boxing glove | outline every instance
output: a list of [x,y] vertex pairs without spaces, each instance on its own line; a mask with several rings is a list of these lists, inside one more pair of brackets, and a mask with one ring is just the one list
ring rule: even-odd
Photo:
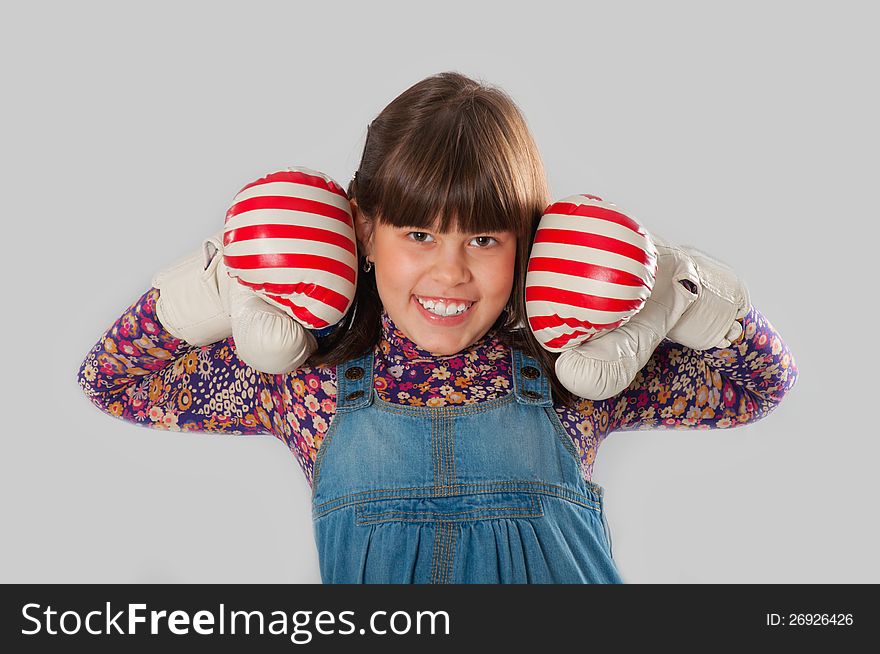
[[[716,266],[708,256],[702,255],[698,264],[688,249],[670,244],[655,232],[650,236],[658,252],[657,274],[652,291],[644,307],[624,324],[591,341],[560,354],[555,365],[557,377],[564,386],[580,397],[597,400],[613,397],[627,388],[664,338],[677,342],[684,340],[693,345],[727,346],[743,332],[735,317],[746,315],[737,302],[743,301],[742,284],[730,276],[724,284],[718,284],[722,268]],[[729,297],[741,298],[729,304],[725,300]],[[732,293],[734,286],[741,290]]]
[[[583,296],[571,295],[570,289],[558,295],[562,300],[583,297],[576,308],[581,313],[573,318],[571,307],[559,307],[573,336],[548,333],[546,325],[562,321],[556,312],[536,323],[530,315],[530,327],[542,346],[551,351],[562,351],[556,362],[557,376],[562,384],[576,395],[596,400],[616,395],[628,386],[664,337],[696,349],[728,346],[742,334],[742,325],[736,321],[747,313],[749,306],[748,292],[744,284],[728,266],[693,248],[672,246],[657,234],[646,234],[645,252],[656,252],[656,268],[648,267],[645,287],[650,291],[644,304],[633,313],[621,316],[617,324],[607,322],[598,326],[586,319],[601,320],[604,315],[596,313],[596,308],[608,309],[607,298],[631,297],[626,288],[598,284],[599,280],[614,282],[612,275],[596,264],[618,269],[617,263],[608,259],[608,251],[618,251],[618,246],[595,240],[597,226],[589,221],[574,223],[567,219],[570,230],[584,229],[587,234],[551,233],[551,239],[570,245],[589,245],[591,249],[569,247],[558,251],[559,256],[566,253],[577,262],[583,281],[565,277],[562,284],[582,292]],[[572,196],[574,208],[564,207],[562,213],[568,215],[589,215],[599,219],[607,209],[619,225],[631,227],[620,209],[593,196]],[[539,227],[558,228],[557,209],[545,213]],[[610,232],[603,226],[604,235],[621,238],[621,233]],[[623,232],[623,241],[632,241],[630,232]],[[544,295],[553,298],[551,287],[543,291]],[[586,304],[594,313],[584,314]],[[585,203],[579,197],[597,201]],[[548,268],[547,263],[539,263],[539,267]],[[527,300],[530,291],[527,277]]]
[[539,343],[548,351],[561,352],[572,349],[623,324],[640,310],[651,293],[657,267],[656,252],[646,229],[617,206],[596,196],[580,194],[568,197],[548,206],[540,220],[531,249],[527,270],[525,289],[526,311],[529,326]]
[[156,314],[163,327],[176,338],[196,346],[204,346],[232,336],[228,296],[231,281],[222,265],[222,257],[216,255],[222,250],[222,231],[204,240],[199,248],[178,262],[156,273],[151,282],[160,292],[156,305]]
[[743,327],[741,321],[747,314],[751,306],[749,292],[745,282],[726,264],[691,246],[680,246],[681,250],[691,258],[699,279],[697,291],[698,297],[672,327],[666,337],[670,340],[695,350],[729,347],[743,335]]
[[[354,300],[357,280],[357,247],[350,203],[344,190],[328,176],[305,167],[296,167],[272,173],[244,187],[236,196],[227,214],[223,238],[225,264],[230,276],[238,283],[254,291],[263,300],[310,330],[330,330],[341,322]],[[260,307],[258,303],[251,301],[247,306]]]
[[204,240],[200,248],[178,263],[156,273],[151,284],[160,291],[156,306],[157,317],[166,331],[192,345],[203,346],[233,336],[240,360],[258,370],[272,374],[287,373],[302,365],[318,347],[315,337],[284,313],[259,298],[255,292],[231,279],[223,262],[222,231]]

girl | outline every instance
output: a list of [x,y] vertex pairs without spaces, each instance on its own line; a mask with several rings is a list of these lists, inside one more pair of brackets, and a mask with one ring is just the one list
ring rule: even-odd
[[[556,379],[553,355],[541,347],[525,324],[524,287],[527,261],[538,222],[550,199],[541,159],[521,112],[504,92],[450,71],[424,79],[400,95],[371,123],[359,168],[348,187],[363,269],[352,308],[335,331],[317,338],[318,348],[305,363],[289,374],[263,374],[240,361],[232,338],[196,347],[169,335],[156,317],[157,288],[149,289],[114,323],[81,364],[78,380],[86,394],[103,412],[159,429],[274,435],[291,449],[312,487],[314,529],[324,583],[623,583],[613,558],[603,503],[603,488],[591,480],[598,445],[612,432],[648,428],[729,428],[757,421],[773,410],[797,378],[794,359],[770,323],[753,306],[742,321],[743,336],[729,348],[694,351],[664,339],[628,388],[607,400],[591,401],[574,396]],[[439,321],[424,304],[444,298],[470,306],[452,328]]]

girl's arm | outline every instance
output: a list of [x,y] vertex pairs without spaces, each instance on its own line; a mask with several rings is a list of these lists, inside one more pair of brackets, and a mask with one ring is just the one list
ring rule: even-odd
[[794,357],[772,325],[755,307],[751,306],[743,321],[744,332],[740,340],[729,347],[697,351],[664,339],[627,389],[609,400],[609,419],[608,432],[655,428],[690,428],[694,429],[728,428],[748,424],[766,416],[776,408],[797,380],[797,369]]
[[314,459],[335,412],[336,385],[335,367],[305,365],[288,374],[268,374],[259,372],[239,360],[232,337],[204,346],[193,346],[167,333],[156,316],[155,307],[160,291],[153,287],[139,298],[107,331],[82,362],[78,375],[78,381],[87,397],[102,411],[117,418],[152,428],[178,431],[217,432],[251,435],[271,434],[287,445],[294,454],[310,484]]
[[263,406],[260,398],[273,391],[263,375],[246,366],[237,359],[231,337],[205,346],[192,346],[168,333],[157,318],[155,309],[159,291],[152,287],[129,307],[89,352],[79,369],[78,381],[86,396],[103,412],[127,421],[158,429],[206,432],[222,432],[251,435],[271,433],[282,440],[283,433]]

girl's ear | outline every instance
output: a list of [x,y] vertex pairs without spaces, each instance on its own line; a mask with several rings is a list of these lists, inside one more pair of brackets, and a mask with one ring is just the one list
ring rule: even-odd
[[364,249],[360,252],[365,256],[369,256],[372,251],[373,222],[359,211],[356,200],[352,199],[350,202],[355,228],[358,245]]

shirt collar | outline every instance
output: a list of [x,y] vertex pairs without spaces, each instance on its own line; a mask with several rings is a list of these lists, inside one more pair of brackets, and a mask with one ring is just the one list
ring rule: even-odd
[[463,351],[450,355],[435,355],[420,347],[406,336],[399,330],[383,307],[381,315],[382,329],[382,337],[380,341],[380,349],[387,359],[403,363],[431,363],[439,361],[447,361],[459,358],[472,360],[481,353],[493,348],[496,344],[495,330],[491,329],[478,340]]

